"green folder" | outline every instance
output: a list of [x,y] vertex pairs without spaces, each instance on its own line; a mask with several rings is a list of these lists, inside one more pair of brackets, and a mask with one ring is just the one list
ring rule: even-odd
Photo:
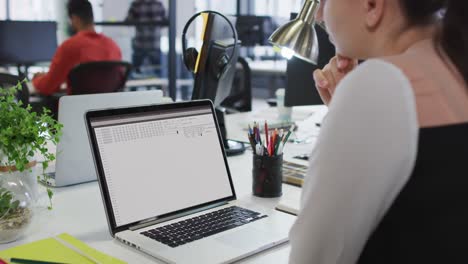
[[[4,259],[8,260],[12,258],[30,259],[33,260],[66,263],[94,264],[91,260],[69,248],[53,238],[45,239],[22,245],[0,251],[0,259]],[[64,233],[57,236],[59,238],[70,244],[89,256],[103,264],[124,264],[125,262],[98,251],[79,240],[68,234]]]

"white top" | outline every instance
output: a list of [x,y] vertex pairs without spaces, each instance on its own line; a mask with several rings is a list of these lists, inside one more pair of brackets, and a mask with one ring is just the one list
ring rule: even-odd
[[369,60],[361,65],[341,81],[337,88],[325,119],[316,145],[310,157],[310,166],[303,189],[300,213],[290,233],[291,248],[290,263],[333,264],[356,263],[367,240],[409,178],[415,164],[419,128],[414,95],[410,83],[404,74],[394,65],[380,60]]

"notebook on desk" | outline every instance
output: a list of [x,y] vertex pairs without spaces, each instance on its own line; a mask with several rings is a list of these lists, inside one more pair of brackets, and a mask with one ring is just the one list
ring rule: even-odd
[[110,231],[117,240],[129,246],[169,263],[226,263],[233,262],[287,241],[289,230],[296,217],[270,209],[266,209],[247,201],[237,200],[213,107],[209,100],[182,103],[93,111],[86,113],[87,126]]
[[56,263],[69,263],[92,264],[98,263],[103,264],[125,264],[125,262],[100,252],[68,234],[64,233],[57,236],[40,240],[0,251],[0,259],[6,260],[13,259],[31,260],[31,263],[37,263],[41,261],[45,263],[51,262]]
[[300,201],[302,188],[299,192],[299,190],[293,191],[288,192],[288,195],[282,196],[279,202],[275,208],[276,209],[280,211],[294,215],[298,215],[300,208]]
[[71,185],[96,180],[96,175],[86,132],[84,117],[87,110],[104,108],[145,105],[163,102],[163,93],[159,90],[147,91],[127,92],[64,96],[60,98],[59,107],[58,121],[63,124],[62,135],[56,149],[56,155],[55,170],[47,175],[49,176],[42,180],[44,184],[56,187]]

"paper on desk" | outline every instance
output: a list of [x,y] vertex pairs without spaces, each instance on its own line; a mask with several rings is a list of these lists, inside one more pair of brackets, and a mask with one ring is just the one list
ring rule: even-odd
[[[250,126],[254,121],[259,122],[263,126],[259,126],[262,130],[265,119],[269,124],[274,124],[282,122],[278,119],[278,112],[275,107],[271,107],[259,111],[253,112],[249,114],[248,119],[245,120],[240,124],[245,131],[250,123]],[[292,113],[292,121],[297,123],[300,121],[307,119],[314,114],[315,111],[309,107],[294,107]]]
[[288,187],[293,188],[295,189],[293,190],[289,190],[286,192],[284,192],[288,194],[282,196],[277,206],[276,207],[277,210],[285,212],[296,215],[298,214],[300,207],[300,201],[302,188],[291,186]]
[[316,138],[312,138],[306,142],[296,143],[292,143],[290,142],[285,145],[283,155],[283,159],[291,162],[296,163],[307,166],[309,165],[309,161],[300,159],[294,158],[296,156],[300,156],[307,155],[311,154],[316,142]]
[[317,122],[315,117],[311,117],[297,123],[297,125],[299,128],[298,130],[294,132],[293,137],[290,139],[296,141],[297,143],[310,141],[313,139],[318,137],[320,131],[320,127],[316,125],[319,122]]
[[[257,112],[254,112],[252,116],[253,118],[259,120],[257,121],[264,120],[277,120],[278,118],[278,110],[275,108],[267,108]],[[310,116],[314,114],[314,111],[309,108],[311,107],[293,107],[292,114],[292,120],[295,121],[299,121],[304,120]]]

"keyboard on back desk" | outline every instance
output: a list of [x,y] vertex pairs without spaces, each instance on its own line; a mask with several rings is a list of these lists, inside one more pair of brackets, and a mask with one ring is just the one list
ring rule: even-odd
[[141,234],[171,247],[176,247],[193,241],[219,233],[266,217],[268,216],[250,210],[235,206],[232,206],[195,217],[178,222],[153,229],[141,233]]

